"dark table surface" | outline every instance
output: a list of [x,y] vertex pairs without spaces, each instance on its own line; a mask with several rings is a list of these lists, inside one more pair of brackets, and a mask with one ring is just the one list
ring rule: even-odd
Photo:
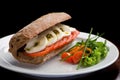
[[[96,32],[100,32],[101,33],[105,32],[105,34],[103,37],[109,40],[115,44],[118,48],[120,52],[120,48],[119,30],[118,26],[120,26],[119,22],[117,21],[120,19],[119,16],[119,2],[113,1],[93,1],[71,0],[58,0],[54,1],[54,3],[49,0],[50,1],[44,0],[43,2],[40,0],[36,0],[32,1],[32,0],[29,1],[30,3],[20,0],[21,1],[16,0],[13,4],[9,4],[12,2],[5,2],[7,1],[0,3],[2,4],[0,8],[1,12],[0,19],[1,17],[1,26],[2,24],[0,31],[0,38],[1,38],[10,34],[12,34],[16,32],[24,26],[44,14],[50,12],[58,12],[63,11],[69,13],[72,17],[72,19],[65,23],[75,27],[79,30],[88,33],[91,27],[93,27],[93,33],[96,34]],[[66,79],[71,80],[75,79],[73,80],[120,80],[120,56],[115,63],[104,69],[88,74],[80,76],[75,76],[67,78],[58,78],[61,80]],[[38,77],[40,78],[33,77],[19,73],[14,72],[0,67],[0,77],[1,79],[20,80],[53,80],[53,78],[49,79],[48,78]],[[55,80],[57,79],[55,78],[54,78]],[[10,3],[8,4],[5,3]]]

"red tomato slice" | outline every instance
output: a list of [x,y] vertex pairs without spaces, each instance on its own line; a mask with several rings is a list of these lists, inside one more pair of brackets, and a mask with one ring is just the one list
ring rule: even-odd
[[72,39],[75,39],[80,32],[78,31],[76,31],[72,33],[73,37],[72,35]]
[[82,57],[83,51],[79,51],[73,54],[75,55],[72,56],[72,60],[74,64],[77,64],[80,60]]
[[66,41],[66,44],[72,41],[73,40],[72,36],[74,35],[72,35],[68,37]]
[[64,52],[63,54],[62,52],[61,58],[64,62],[65,61],[69,63],[73,63],[71,54],[68,52]]

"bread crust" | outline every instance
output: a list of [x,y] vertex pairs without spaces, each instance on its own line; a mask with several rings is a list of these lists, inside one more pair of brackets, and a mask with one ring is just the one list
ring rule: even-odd
[[[11,39],[10,38],[9,46],[9,50],[12,55],[18,60],[21,62],[36,64],[41,63],[44,61],[45,56],[41,57],[37,57],[33,58],[34,57],[27,56],[22,53],[25,51],[20,51],[25,44],[31,39],[40,33],[49,28],[61,22],[65,21],[72,18],[71,17],[69,14],[68,14],[64,12],[52,12],[54,13],[49,13],[45,15],[42,16],[36,20],[32,22],[23,28],[13,35]],[[54,55],[55,57],[56,53],[55,55],[53,54],[51,54]],[[52,55],[50,58],[53,57]]]

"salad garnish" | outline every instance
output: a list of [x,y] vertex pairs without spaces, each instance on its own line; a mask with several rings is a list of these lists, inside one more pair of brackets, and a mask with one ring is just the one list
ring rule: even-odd
[[91,29],[87,39],[84,41],[85,40],[81,40],[77,42],[76,43],[76,44],[66,51],[63,51],[60,56],[61,56],[61,61],[65,61],[65,62],[73,64],[77,64],[77,68],[76,68],[77,70],[81,68],[79,67],[87,67],[95,65],[100,62],[100,61],[106,57],[109,50],[109,49],[106,45],[107,41],[105,40],[104,42],[98,41],[96,40],[104,34],[99,35],[101,34],[97,33],[97,35],[93,37],[91,37],[91,36],[93,29],[92,27]]

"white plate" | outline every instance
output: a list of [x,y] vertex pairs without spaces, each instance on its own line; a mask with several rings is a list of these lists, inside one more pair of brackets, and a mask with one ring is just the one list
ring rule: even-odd
[[[76,66],[78,65],[72,65],[64,62],[60,62],[60,60],[59,56],[57,56],[44,64],[40,65],[33,65],[29,64],[21,63],[14,59],[12,55],[8,52],[8,47],[9,41],[12,36],[13,35],[9,35],[9,36],[4,37],[0,39],[0,66],[9,70],[11,70],[17,72],[26,74],[39,77],[66,77],[71,76],[84,74],[92,72],[97,71],[104,68],[109,66],[114,63],[117,59],[119,55],[119,52],[116,46],[111,42],[107,40],[107,46],[108,46],[110,50],[108,54],[104,60],[103,60],[99,63],[93,66],[85,68],[81,68],[78,70],[76,70]],[[77,39],[73,42],[73,44],[77,41],[83,39],[87,39],[88,35],[88,33],[81,32]],[[97,40],[100,41],[104,41],[105,39],[101,37]],[[92,37],[95,35],[90,36]]]

